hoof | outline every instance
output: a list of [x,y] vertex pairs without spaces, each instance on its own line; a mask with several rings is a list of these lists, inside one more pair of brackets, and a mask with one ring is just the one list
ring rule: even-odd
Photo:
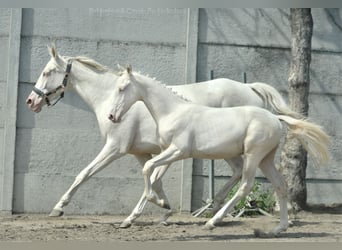
[[160,225],[166,226],[169,226],[170,224],[166,221],[162,221],[161,220]]
[[255,237],[260,238],[274,238],[279,236],[279,234],[276,234],[272,232],[268,232],[268,233],[263,231],[259,229],[254,229],[254,233]]
[[209,221],[205,224],[204,229],[205,230],[213,230],[215,227],[213,223]]
[[119,227],[120,228],[125,229],[131,227],[132,223],[128,221],[123,221]]
[[49,217],[60,217],[65,213],[61,210],[53,209],[49,215]]
[[163,208],[169,210],[171,210],[171,208],[169,204],[162,202],[164,203],[162,207]]

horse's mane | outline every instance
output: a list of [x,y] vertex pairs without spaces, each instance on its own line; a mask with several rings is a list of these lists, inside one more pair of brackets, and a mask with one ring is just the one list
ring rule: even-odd
[[103,72],[109,72],[113,73],[117,75],[119,73],[113,69],[111,69],[88,57],[82,56],[78,56],[73,58],[74,61],[75,59],[78,63],[79,62],[84,65],[93,70]]
[[73,59],[91,68],[93,68],[99,71],[107,71],[109,70],[108,67],[105,66],[101,64],[90,58],[83,56],[78,56]]

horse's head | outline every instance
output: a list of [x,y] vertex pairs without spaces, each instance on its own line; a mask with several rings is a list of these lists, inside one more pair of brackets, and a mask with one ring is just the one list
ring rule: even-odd
[[120,77],[116,81],[115,89],[111,98],[112,103],[111,104],[111,111],[108,117],[111,121],[115,123],[120,122],[121,118],[129,109],[135,102],[139,100],[139,96],[136,87],[134,83],[135,79],[133,75],[131,66],[127,66],[127,68],[122,72]]
[[41,111],[42,108],[46,103],[49,107],[53,101],[53,106],[59,99],[63,97],[64,93],[64,88],[66,87],[68,75],[71,69],[71,62],[67,62],[60,56],[59,56],[55,47],[56,46],[48,47],[51,58],[40,75],[32,91],[28,97],[26,101],[29,108],[33,111],[37,113]]

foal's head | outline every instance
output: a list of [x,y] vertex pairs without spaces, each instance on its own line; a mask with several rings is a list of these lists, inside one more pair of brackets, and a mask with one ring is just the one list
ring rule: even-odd
[[53,46],[47,48],[51,57],[49,61],[46,65],[39,77],[32,91],[28,97],[26,101],[29,108],[33,111],[37,113],[41,111],[42,107],[46,104],[51,106],[51,102],[55,102],[59,98],[63,97],[65,87],[67,82],[67,78],[69,71],[67,63],[62,57],[58,55],[56,48]]
[[121,73],[119,78],[117,79],[115,87],[113,94],[111,98],[112,102],[111,111],[108,117],[111,121],[115,123],[120,122],[121,118],[129,109],[134,103],[140,99],[135,83],[135,78],[132,73],[132,69],[130,65]]

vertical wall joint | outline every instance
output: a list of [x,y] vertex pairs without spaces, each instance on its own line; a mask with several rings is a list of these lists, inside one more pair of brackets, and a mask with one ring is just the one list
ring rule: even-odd
[[21,37],[22,9],[12,9],[11,12],[9,34],[8,52],[7,73],[7,80],[5,90],[5,96],[4,109],[6,110],[4,120],[4,126],[3,155],[3,164],[2,186],[0,190],[0,196],[1,200],[0,205],[0,211],[3,213],[12,213],[13,192],[14,186],[14,167],[15,153],[16,131],[17,107],[19,72],[20,41]]
[[[192,83],[196,81],[197,63],[198,32],[199,10],[197,9],[188,9],[187,30],[186,50],[185,79],[185,83]],[[191,211],[191,203],[192,183],[192,179],[193,159],[187,159],[182,161],[182,166],[181,191],[180,212],[184,212],[186,213]]]

